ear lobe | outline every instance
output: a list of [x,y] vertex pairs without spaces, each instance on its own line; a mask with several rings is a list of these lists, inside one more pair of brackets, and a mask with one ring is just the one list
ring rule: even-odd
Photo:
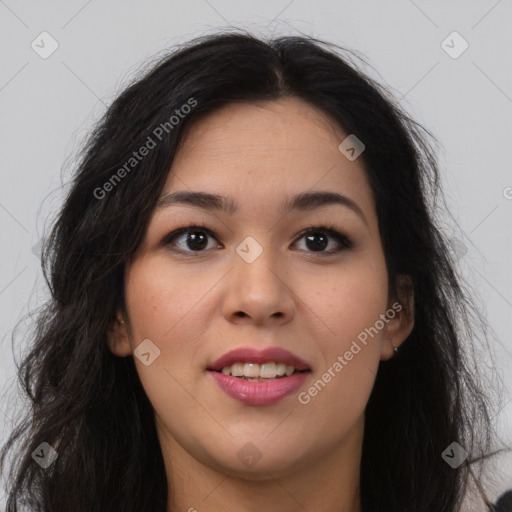
[[[381,360],[387,360],[391,358],[395,355],[395,348],[399,347],[411,333],[414,326],[414,290],[410,276],[406,275],[401,275],[397,277],[397,292],[398,298],[388,304],[388,312],[395,313],[393,317],[389,319],[384,329],[384,333],[381,351]],[[385,314],[389,317],[391,315]]]
[[115,355],[119,357],[125,357],[131,354],[132,351],[126,326],[121,313],[117,312],[114,320],[107,333],[107,344],[110,351]]

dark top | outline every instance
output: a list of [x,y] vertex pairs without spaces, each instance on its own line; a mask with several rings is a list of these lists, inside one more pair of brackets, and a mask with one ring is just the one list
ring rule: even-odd
[[493,505],[493,509],[488,505],[489,512],[512,512],[512,489],[504,492],[497,500]]

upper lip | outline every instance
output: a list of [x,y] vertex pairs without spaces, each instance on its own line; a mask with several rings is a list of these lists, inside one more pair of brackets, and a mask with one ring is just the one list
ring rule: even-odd
[[208,368],[208,370],[218,371],[227,366],[230,366],[235,363],[241,362],[261,364],[269,362],[282,363],[294,367],[299,371],[310,370],[310,366],[300,358],[287,350],[279,347],[270,347],[263,350],[258,350],[251,347],[244,347],[229,351],[214,362]]

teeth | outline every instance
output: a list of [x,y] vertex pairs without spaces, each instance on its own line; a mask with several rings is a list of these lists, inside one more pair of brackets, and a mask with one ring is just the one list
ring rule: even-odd
[[237,362],[230,366],[223,367],[221,372],[226,375],[231,375],[237,377],[243,377],[249,380],[268,379],[275,379],[276,377],[291,376],[296,370],[293,366],[289,366],[282,363],[269,362],[260,365],[255,363],[247,363]]
[[259,376],[265,378],[275,378],[277,374],[276,369],[276,365],[273,361],[269,363],[261,364],[260,369]]
[[286,365],[283,363],[278,363],[276,366],[276,370],[277,376],[281,376],[285,375],[286,369]]
[[236,363],[231,366],[232,367],[225,367],[228,369],[230,368],[230,371],[231,375],[237,377],[244,376],[244,364],[242,363]]
[[260,376],[260,366],[257,364],[249,363],[245,363],[244,366],[243,370],[243,374],[245,377],[249,377],[256,378]]

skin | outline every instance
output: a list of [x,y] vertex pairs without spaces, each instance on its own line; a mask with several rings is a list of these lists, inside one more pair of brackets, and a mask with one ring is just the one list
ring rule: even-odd
[[[148,367],[135,357],[137,372],[154,409],[156,425],[174,501],[169,498],[168,511],[286,511],[360,512],[359,477],[365,410],[380,362],[389,359],[413,329],[412,297],[404,295],[408,277],[403,275],[397,297],[390,294],[374,199],[360,158],[350,162],[337,148],[347,135],[320,111],[299,99],[288,98],[277,101],[228,105],[190,126],[170,171],[162,196],[175,191],[204,191],[232,197],[240,206],[235,215],[186,205],[174,205],[154,210],[143,242],[125,272],[126,311],[119,313],[109,338],[110,351],[122,358],[130,355],[143,340],[150,339],[161,353]],[[299,390],[273,405],[246,406],[225,394],[206,371],[207,366],[229,350],[246,346],[261,348],[279,345],[308,362],[313,372]],[[297,393],[307,391],[349,348],[360,333],[374,324],[399,298],[403,308],[357,353],[307,405],[299,403]],[[345,205],[328,205],[309,211],[292,211],[284,216],[280,206],[285,196],[319,190],[334,191],[349,197],[361,208],[366,221]],[[345,249],[331,236],[323,253],[307,242],[303,230],[330,222],[355,245]],[[186,232],[166,247],[161,241],[176,228],[203,223],[214,233],[202,250],[187,242]],[[234,251],[247,236],[253,237],[264,250],[254,262],[248,263]],[[249,442],[261,457],[254,465],[244,464],[236,454]],[[325,251],[338,248],[338,253],[325,256]]]

